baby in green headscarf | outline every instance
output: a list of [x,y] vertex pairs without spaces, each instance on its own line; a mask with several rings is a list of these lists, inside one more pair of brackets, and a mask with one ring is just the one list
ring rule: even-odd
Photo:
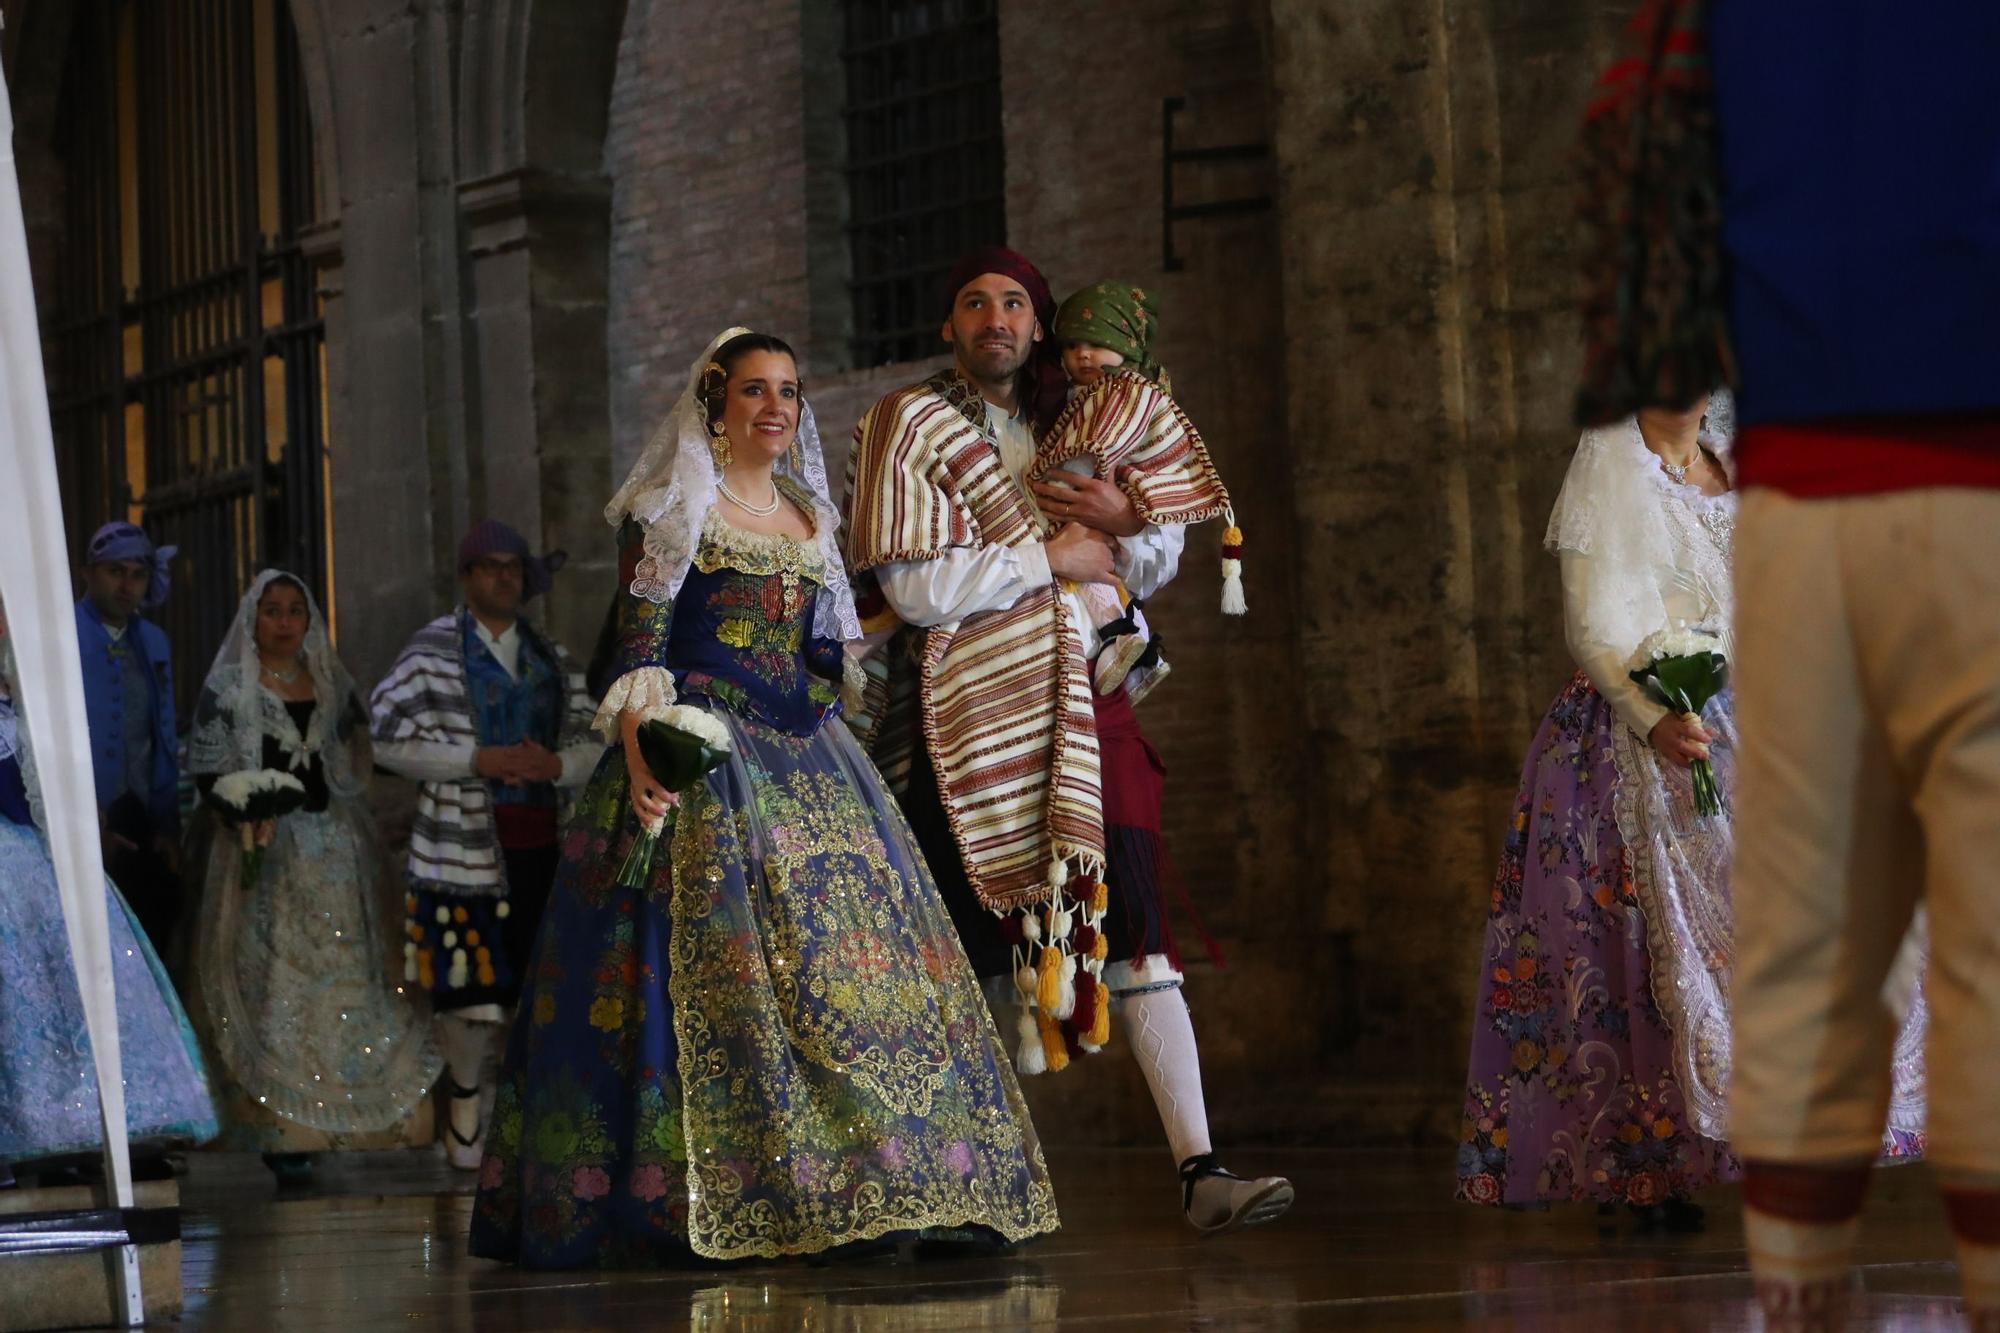
[[[1106,280],[1078,290],[1059,306],[1054,334],[1073,393],[1101,382],[1106,375],[1122,370],[1138,372],[1171,393],[1170,381],[1149,350],[1158,326],[1157,313],[1146,291],[1122,283]],[[1121,585],[1088,585],[1078,590],[1101,643],[1094,665],[1094,682],[1100,693],[1113,693],[1122,682],[1135,704],[1171,671],[1161,652],[1162,643],[1145,618],[1142,605]]]
[[1144,290],[1114,281],[1103,281],[1077,291],[1060,305],[1055,322],[1055,337],[1062,354],[1063,364],[1072,384],[1080,388],[1095,384],[1112,371],[1122,369],[1136,372],[1159,384],[1164,391],[1171,393],[1171,382],[1150,351],[1158,329],[1158,313],[1152,297]]

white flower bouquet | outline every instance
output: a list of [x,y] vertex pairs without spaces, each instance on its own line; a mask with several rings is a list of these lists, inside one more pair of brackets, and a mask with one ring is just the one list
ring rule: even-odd
[[308,795],[302,782],[294,775],[270,769],[236,771],[215,779],[204,800],[227,823],[239,830],[243,858],[241,884],[246,890],[254,887],[260,874],[264,851],[269,844],[269,824],[304,807]]
[[[684,705],[671,705],[648,714],[637,729],[637,741],[641,756],[656,780],[669,791],[680,792],[689,789],[728,758],[733,749],[730,735],[722,722],[700,708]],[[644,888],[649,879],[663,821],[648,822],[634,843],[617,880],[623,887]]]
[[[1698,723],[1703,707],[1728,685],[1728,663],[1720,636],[1710,630],[1682,625],[1651,635],[1641,646],[1634,660],[1640,664],[1630,671],[1630,678],[1657,702]],[[1690,767],[1697,815],[1710,816],[1721,814],[1727,804],[1708,759],[1696,759]]]

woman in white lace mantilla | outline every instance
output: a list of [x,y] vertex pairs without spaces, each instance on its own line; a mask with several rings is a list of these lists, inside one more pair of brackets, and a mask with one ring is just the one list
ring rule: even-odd
[[[471,1252],[533,1268],[642,1267],[844,1251],[913,1237],[994,1243],[1041,1235],[1058,1225],[1052,1188],[1013,1072],[943,902],[893,798],[841,719],[845,642],[859,636],[816,430],[790,347],[772,336],[730,329],[691,366],[685,392],[606,512],[622,544],[614,673],[597,720],[608,745],[565,830],[562,859],[501,1071],[470,1233]],[[637,729],[649,719],[726,735],[728,757],[704,777],[669,792],[639,749]],[[631,854],[644,820],[661,828],[651,865]]]
[[259,866],[251,866],[235,833],[206,811],[195,831],[189,863],[199,868],[202,897],[192,957],[193,995],[228,1100],[225,1145],[262,1149],[282,1180],[294,1180],[307,1168],[302,1153],[330,1148],[393,1146],[442,1068],[419,1008],[401,985],[388,937],[375,834],[365,797],[369,763],[367,710],[333,651],[320,611],[302,583],[290,574],[266,569],[250,586],[202,688],[188,745],[188,767],[205,793],[226,775],[267,769],[290,774],[306,788],[305,807],[276,821]]
[[[1732,815],[1697,816],[1689,764],[1709,759],[1725,797],[1733,785],[1736,737],[1733,695],[1725,688],[1695,719],[1662,706],[1630,678],[1654,638],[1680,629],[1710,633],[1727,656],[1732,629],[1731,548],[1736,514],[1729,397],[1721,391],[1683,412],[1657,410],[1582,435],[1548,528],[1547,546],[1561,558],[1566,641],[1579,669],[1550,710],[1529,749],[1489,904],[1457,1176],[1458,1196],[1474,1203],[1529,1205],[1563,1200],[1632,1205],[1645,1223],[1693,1230],[1703,1220],[1691,1194],[1740,1170],[1723,1141],[1730,1065],[1729,986],[1734,949],[1730,883]],[[1898,1053],[1898,1088],[1884,1154],[1909,1157],[1921,1151],[1921,1001],[1917,998]]]

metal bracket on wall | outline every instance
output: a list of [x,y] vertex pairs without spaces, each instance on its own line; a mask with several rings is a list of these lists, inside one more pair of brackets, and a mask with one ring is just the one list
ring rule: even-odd
[[1270,156],[1270,145],[1261,142],[1198,148],[1176,148],[1174,119],[1185,107],[1184,97],[1168,97],[1163,100],[1162,212],[1163,270],[1171,272],[1184,270],[1185,263],[1175,250],[1174,229],[1177,222],[1216,217],[1248,215],[1268,211],[1273,205],[1269,194],[1195,203],[1176,203],[1175,171],[1178,164],[1256,161]]

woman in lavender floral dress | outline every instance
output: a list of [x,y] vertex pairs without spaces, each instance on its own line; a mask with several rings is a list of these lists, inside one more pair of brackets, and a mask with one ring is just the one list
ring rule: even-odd
[[[1546,538],[1563,563],[1566,641],[1579,667],[1532,741],[1490,897],[1457,1173],[1457,1196],[1477,1204],[1533,1205],[1563,1200],[1632,1205],[1645,1222],[1692,1230],[1702,1223],[1690,1195],[1739,1171],[1723,1140],[1730,1047],[1728,1001],[1734,938],[1729,879],[1732,817],[1695,814],[1689,762],[1708,757],[1726,796],[1734,779],[1736,727],[1731,693],[1713,698],[1696,723],[1653,702],[1628,676],[1650,638],[1673,630],[1707,630],[1727,652],[1731,611],[1730,551],[1736,511],[1728,449],[1729,400],[1722,393],[1683,412],[1656,411],[1583,435]],[[1909,1157],[1921,1151],[1923,1007],[1910,988],[1884,1155]]]

